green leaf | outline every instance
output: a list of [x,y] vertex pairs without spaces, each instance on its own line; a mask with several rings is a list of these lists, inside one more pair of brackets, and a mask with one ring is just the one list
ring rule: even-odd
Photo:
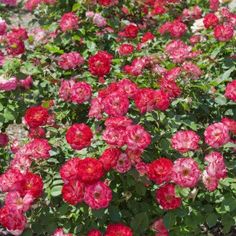
[[4,117],[6,121],[10,121],[15,119],[15,117],[13,111],[9,110],[10,109],[5,109],[4,112]]
[[45,44],[45,50],[46,48],[49,52],[54,53],[62,54],[65,52],[62,50],[57,46],[51,44],[47,44],[46,46]]
[[81,7],[81,3],[75,3],[72,8],[72,11],[76,11],[80,9]]
[[171,229],[176,223],[176,215],[172,212],[167,212],[164,217],[163,219],[164,221],[165,226],[169,229]]
[[235,223],[232,216],[228,214],[227,214],[222,217],[223,232],[226,234],[230,231],[232,226],[234,226],[234,222]]
[[22,235],[23,236],[32,236],[33,234],[31,230],[28,229],[24,231]]
[[136,214],[132,220],[131,221],[131,226],[133,230],[134,228],[134,231],[140,234],[140,233],[145,232],[145,231],[149,226],[149,221],[148,216],[146,212],[144,212]]
[[226,100],[225,96],[223,96],[222,94],[220,95],[215,98],[215,102],[220,105],[225,105],[227,102],[227,98]]
[[109,214],[111,219],[111,221],[118,222],[121,220],[121,214],[119,210],[120,209],[114,206],[110,206],[108,209]]
[[206,221],[208,225],[210,228],[214,226],[217,222],[218,217],[217,216],[215,213],[212,213],[208,215],[206,219]]
[[29,62],[25,62],[22,66],[20,70],[21,72],[27,75],[34,75],[39,73],[40,72],[38,68],[31,63]]
[[138,182],[137,184],[136,182],[135,189],[137,194],[141,196],[145,196],[146,192],[146,188],[142,183]]
[[62,186],[54,186],[51,190],[51,195],[54,197],[60,196],[61,194]]

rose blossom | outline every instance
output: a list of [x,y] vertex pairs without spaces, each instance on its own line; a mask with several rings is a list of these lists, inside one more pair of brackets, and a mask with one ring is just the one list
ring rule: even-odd
[[230,138],[229,134],[229,130],[227,126],[220,122],[219,122],[211,125],[210,125],[206,128],[204,133],[205,141],[208,145],[214,148],[219,148],[225,144],[229,142]]
[[76,150],[80,150],[86,147],[90,146],[91,142],[92,137],[93,139],[93,134],[90,128],[90,127],[83,123],[79,123],[81,124],[74,124],[67,130],[66,135],[66,140],[71,147]]
[[103,166],[101,162],[99,160],[92,158],[87,157],[87,158],[81,160],[78,164],[77,170],[78,172],[78,179],[87,184],[92,184],[96,182],[103,177],[104,173]]
[[152,224],[151,229],[155,231],[156,232],[157,232],[155,236],[166,236],[170,235],[168,233],[168,231],[166,227],[162,218],[161,218],[157,220]]
[[0,19],[0,36],[5,34],[6,33],[7,27],[6,21],[1,18]]
[[227,170],[224,161],[224,157],[220,154],[222,153],[216,152],[211,152],[211,153],[205,156],[205,161],[208,162],[208,165],[206,169],[208,175],[214,177],[216,177],[218,179],[225,178],[227,175]]
[[208,28],[214,27],[218,25],[219,21],[218,17],[213,13],[208,13],[210,14],[205,15],[203,22],[205,27]]
[[12,77],[8,79],[6,78],[2,75],[1,77],[0,75],[0,92],[1,90],[4,91],[11,91],[16,89],[17,87],[17,79],[16,77]]
[[99,161],[103,164],[103,168],[107,171],[108,171],[115,166],[116,166],[118,159],[121,154],[121,153],[120,149],[116,148],[107,148],[103,153],[99,159]]
[[174,182],[182,187],[195,187],[200,177],[201,172],[196,161],[190,158],[179,158],[174,162],[172,175],[172,179]]
[[129,101],[127,96],[120,92],[114,92],[107,96],[106,97],[103,101],[104,108],[104,112],[105,112],[110,116],[114,116],[116,117],[124,115],[128,112],[129,106]]
[[4,147],[8,144],[9,140],[9,139],[7,135],[7,134],[4,133],[0,133],[0,147]]
[[74,69],[82,65],[83,65],[84,61],[83,57],[77,52],[71,52],[69,53],[65,53],[60,56],[58,62],[58,64],[62,69],[67,70]]
[[202,177],[202,181],[204,185],[207,189],[207,190],[211,192],[215,190],[218,186],[218,182],[219,182],[218,178],[214,177],[216,176],[211,176],[206,172],[208,171],[204,171]]
[[234,81],[228,83],[226,87],[225,93],[225,97],[235,102],[236,102],[236,80],[232,80]]
[[77,180],[72,180],[67,183],[63,185],[62,192],[62,196],[64,201],[72,205],[76,205],[81,202],[83,201],[84,195],[84,184],[81,182]]
[[200,138],[195,132],[190,130],[185,130],[187,131],[179,131],[172,136],[171,141],[172,148],[182,153],[189,152],[187,151],[193,150],[197,150],[199,144]]
[[66,183],[68,183],[70,181],[77,180],[79,178],[78,169],[81,159],[79,158],[72,158],[68,160],[61,166],[59,173],[60,172],[61,179]]
[[166,158],[160,158],[148,164],[147,165],[147,176],[157,184],[161,184],[163,183],[171,180],[171,177],[173,165],[172,161]]
[[109,204],[112,199],[112,192],[110,188],[104,183],[100,181],[96,183],[91,185],[87,185],[85,188],[85,192],[84,199],[85,203],[89,205],[92,209],[96,209],[107,208]]
[[229,130],[234,134],[236,134],[236,120],[231,119],[226,117],[222,118],[221,122],[228,127]]
[[170,210],[175,209],[179,207],[180,207],[181,203],[181,198],[177,197],[176,194],[175,189],[175,185],[173,184],[165,184],[165,185],[160,187],[156,192],[156,199],[157,201],[161,206],[164,210]]
[[95,229],[93,229],[89,231],[87,235],[88,236],[102,236],[102,234],[99,230]]
[[131,162],[126,153],[121,153],[120,156],[119,156],[115,166],[114,167],[115,170],[120,173],[124,173],[128,172],[131,168]]
[[65,231],[61,228],[56,229],[55,232],[50,236],[73,236],[73,235],[69,233],[67,234],[63,232]]
[[33,128],[37,128],[37,127],[46,125],[49,114],[47,109],[41,106],[35,106],[33,107],[29,107],[26,111],[24,117],[25,122],[29,127]]
[[131,228],[123,224],[119,224],[121,223],[117,224],[109,224],[107,227],[107,229],[104,236],[112,236],[116,235],[123,236],[133,236],[133,232],[132,232]]
[[80,104],[84,103],[84,102],[89,100],[92,94],[92,89],[90,85],[88,83],[84,82],[78,82],[73,85],[71,90],[71,94],[70,98],[73,103]]
[[232,25],[230,24],[225,24],[223,25],[217,25],[214,29],[214,34],[215,38],[219,41],[225,42],[231,40],[233,37],[234,33],[234,29]]
[[69,30],[73,30],[78,28],[78,18],[75,13],[71,12],[67,13],[65,13],[61,18],[60,23],[60,27],[63,32],[65,32]]

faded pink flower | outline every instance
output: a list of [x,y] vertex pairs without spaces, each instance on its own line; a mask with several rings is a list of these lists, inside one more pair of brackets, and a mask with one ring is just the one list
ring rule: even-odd
[[179,131],[172,136],[171,141],[172,148],[173,148],[181,153],[184,153],[189,151],[198,149],[200,138],[195,132],[190,130],[185,130],[187,131]]
[[221,153],[217,152],[212,152],[206,156],[205,157],[205,161],[209,163],[206,169],[208,175],[214,177],[216,177],[218,179],[225,178],[227,175],[227,170],[224,162],[224,158]]
[[165,51],[171,60],[173,60],[174,63],[181,63],[185,61],[187,59],[192,58],[198,55],[198,53],[196,52],[192,52],[192,48],[193,47],[189,46],[182,41],[180,40],[172,40],[171,42],[166,45]]
[[107,96],[106,97],[103,101],[104,107],[104,112],[106,112],[109,116],[113,116],[115,117],[124,115],[128,112],[129,106],[129,101],[127,96],[120,92],[114,92]]
[[91,185],[87,185],[85,188],[84,202],[89,205],[92,209],[96,209],[107,208],[109,204],[112,199],[112,192],[110,188],[104,183],[100,181],[99,181],[96,183]]
[[127,145],[129,149],[134,150],[142,150],[146,148],[150,145],[151,141],[151,135],[140,125],[131,125],[127,127],[126,132],[125,140]]
[[162,218],[161,218],[157,220],[152,224],[151,229],[155,231],[156,232],[155,236],[168,236],[169,234],[167,229]]
[[59,91],[59,96],[62,100],[67,101],[71,101],[71,95],[72,87],[74,86],[75,82],[75,81],[71,79],[72,80],[63,80],[61,81],[61,85]]
[[72,86],[71,95],[71,101],[74,103],[80,104],[84,103],[84,102],[89,100],[92,94],[92,89],[90,85],[88,83],[84,82],[77,82]]
[[98,97],[99,98],[93,98],[91,101],[91,105],[90,107],[88,116],[91,118],[95,118],[99,120],[102,118],[102,114],[103,112],[104,106],[102,102],[102,99]]
[[0,92],[1,90],[4,91],[11,91],[16,89],[17,87],[17,79],[16,77],[12,77],[8,79],[6,79],[3,75],[1,76],[0,77]]
[[174,182],[182,187],[195,187],[200,178],[201,172],[196,161],[194,159],[190,158],[178,158],[174,163],[172,173],[172,179]]
[[20,193],[21,192],[13,191],[8,193],[5,199],[5,205],[7,205],[10,209],[15,210],[22,211],[20,212],[25,212],[29,210],[35,198],[31,195],[30,194],[26,194],[26,195],[22,197]]
[[132,165],[131,166],[131,162],[126,153],[121,153],[117,161],[117,163],[115,167],[114,168],[117,172],[121,173],[125,173],[129,171],[130,170]]
[[105,27],[107,24],[106,20],[101,14],[97,13],[95,13],[93,17],[93,23],[99,27]]
[[78,28],[78,18],[74,12],[68,12],[70,13],[65,13],[61,18],[60,23],[60,27],[63,32],[65,32],[69,30],[73,30]]
[[203,183],[206,188],[211,192],[215,190],[218,186],[218,182],[219,182],[218,178],[217,178],[214,176],[209,175],[207,172],[208,171],[203,171],[202,180]]
[[204,134],[205,140],[206,143],[210,146],[214,148],[219,148],[230,141],[229,130],[227,126],[220,122],[219,122],[208,126],[205,130]]
[[84,60],[82,56],[77,52],[71,52],[69,53],[65,53],[63,54],[59,57],[58,64],[60,67],[61,68],[65,70],[75,69],[77,67],[81,66],[84,62]]
[[228,83],[226,87],[225,94],[224,94],[226,98],[227,98],[235,102],[236,102],[236,80],[232,80],[234,81]]
[[187,75],[188,76],[193,79],[199,79],[201,77],[202,73],[201,69],[196,65],[191,62],[184,62],[183,65],[183,69]]

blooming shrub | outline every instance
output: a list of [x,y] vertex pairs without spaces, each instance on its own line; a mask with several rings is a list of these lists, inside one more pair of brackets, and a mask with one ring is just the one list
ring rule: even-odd
[[144,236],[236,235],[236,183],[235,179],[236,167],[236,56],[235,52],[236,38],[236,14],[230,1],[210,0],[71,0],[0,0],[0,192],[0,235],[70,236],[75,235],[100,236]]

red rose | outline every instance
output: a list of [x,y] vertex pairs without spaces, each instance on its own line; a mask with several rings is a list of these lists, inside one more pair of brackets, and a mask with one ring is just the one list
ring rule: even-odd
[[173,184],[165,184],[165,185],[160,187],[156,192],[156,199],[157,201],[161,206],[164,210],[170,210],[175,209],[179,207],[180,207],[181,203],[181,198],[177,197],[175,191],[175,185]]
[[88,158],[90,157],[83,159],[79,162],[79,163],[77,171],[78,171],[78,177],[83,183],[90,184],[97,182],[104,174],[103,167],[102,163],[98,160],[93,158]]
[[121,153],[120,149],[116,148],[109,148],[105,150],[99,159],[100,162],[102,163],[105,170],[108,171],[115,166],[119,157]]
[[155,108],[160,109],[158,110],[165,111],[167,108],[168,110],[168,108],[170,104],[170,100],[168,94],[161,90],[156,90],[155,93]]
[[67,141],[73,149],[78,150],[80,150],[86,147],[90,146],[93,135],[91,130],[90,127],[85,124],[81,123],[82,124],[74,124],[67,130],[66,135],[66,139]]
[[31,128],[36,128],[40,126],[46,125],[49,114],[47,109],[41,106],[34,106],[36,107],[31,107],[27,109],[25,114],[24,119],[27,125]]
[[218,18],[215,14],[211,13],[210,13],[208,14],[204,17],[204,18],[203,22],[205,27],[208,28],[214,27],[215,26],[219,23],[219,19]]
[[123,236],[133,236],[133,233],[131,229],[127,226],[123,224],[110,224],[110,226],[109,224],[105,233],[105,236],[112,236],[116,235]]
[[19,235],[22,233],[26,225],[26,217],[18,210],[14,210],[7,206],[5,206],[0,209],[0,224],[4,227],[8,229],[8,231],[17,231],[21,233],[17,235]]
[[34,198],[38,198],[42,195],[43,189],[43,181],[41,177],[41,176],[38,175],[30,172],[26,172],[28,173],[24,176],[25,182],[24,180],[24,185],[22,191],[23,191],[23,195],[29,194],[33,196]]
[[229,24],[228,25],[224,24],[226,25],[217,25],[214,29],[214,34],[215,38],[219,41],[226,42],[224,41],[228,41],[232,39],[234,34],[234,30],[233,26]]
[[160,158],[148,164],[148,169],[147,173],[148,177],[156,183],[159,184],[163,183],[170,180],[171,178],[172,169],[173,165],[172,161],[166,158]]
[[98,53],[90,57],[88,61],[89,66],[89,70],[92,75],[102,77],[106,75],[110,72],[111,66],[112,55],[108,53],[105,51],[99,51]]
[[7,25],[5,20],[1,19],[0,20],[0,36],[4,35],[6,33],[7,29]]
[[78,27],[78,18],[75,13],[71,12],[67,13],[65,13],[61,18],[60,23],[60,27],[63,32],[70,30],[77,29]]
[[118,49],[118,53],[123,56],[124,55],[128,55],[132,53],[134,49],[134,46],[130,44],[122,44]]
[[13,55],[11,56],[16,56],[24,53],[25,51],[25,46],[23,41],[19,39],[12,37],[8,37],[7,40],[7,50],[8,54]]
[[26,29],[22,28],[18,27],[20,28],[16,28],[12,29],[12,30],[9,34],[14,38],[16,38],[20,40],[26,40],[28,39],[28,35]]
[[93,229],[89,231],[87,235],[88,236],[102,236],[102,234],[99,230],[95,229]]
[[134,24],[131,24],[127,25],[124,29],[124,37],[131,38],[136,38],[139,30],[137,26]]
[[5,147],[7,145],[9,140],[7,135],[3,133],[0,133],[0,147]]
[[155,107],[155,90],[148,88],[142,88],[144,89],[139,89],[137,93],[135,94],[134,99],[135,104],[138,109],[141,113],[144,113],[152,111]]
[[64,184],[62,190],[62,196],[64,201],[72,205],[76,205],[81,202],[83,201],[84,193],[84,184],[77,180],[73,180],[68,183]]
[[44,138],[46,134],[45,130],[41,127],[38,127],[34,128],[30,128],[29,132],[29,136],[31,139],[40,138]]
[[71,158],[65,163],[64,163],[60,169],[60,174],[62,179],[66,184],[66,182],[78,179],[78,167],[81,160],[80,158]]

